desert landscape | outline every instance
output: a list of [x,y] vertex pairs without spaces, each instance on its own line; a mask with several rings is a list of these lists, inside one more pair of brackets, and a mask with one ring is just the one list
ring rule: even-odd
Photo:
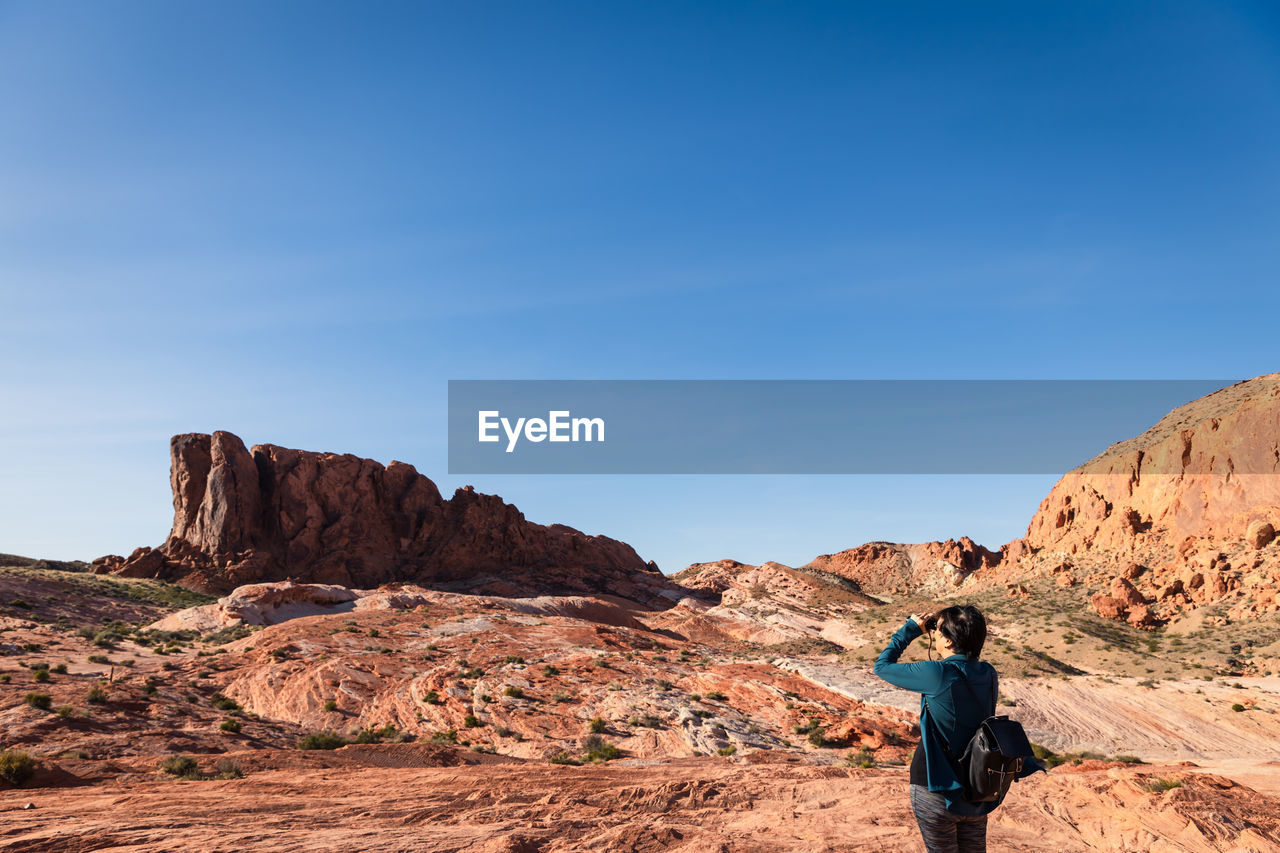
[[1280,851],[1280,375],[1271,373],[1190,403],[1063,477],[1031,516],[1026,535],[993,551],[968,539],[912,544],[870,542],[796,566],[706,561],[668,576],[621,541],[533,523],[500,498],[465,487],[448,499],[411,465],[245,443],[228,432],[177,435],[171,441],[172,532],[162,544],[79,563],[0,554],[0,849],[16,851],[162,850],[561,851],[905,851],[922,849],[906,800],[907,762],[918,739],[916,698],[875,678],[870,664],[906,616],[952,602],[977,603],[992,625],[985,655],[1001,673],[1000,710],[1023,723],[1050,770],[1018,783],[991,821],[993,851]]

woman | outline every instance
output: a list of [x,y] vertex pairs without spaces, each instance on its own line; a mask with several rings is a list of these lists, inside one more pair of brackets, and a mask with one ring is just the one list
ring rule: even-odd
[[[910,801],[927,850],[931,853],[985,853],[987,815],[999,802],[973,803],[966,801],[951,758],[960,758],[970,738],[988,716],[993,716],[998,692],[998,675],[991,665],[979,660],[987,632],[985,618],[975,606],[951,606],[927,617],[914,615],[896,631],[874,665],[874,673],[889,683],[922,694],[920,724],[921,740],[910,765]],[[907,663],[896,662],[911,641],[926,633],[940,650],[942,659]]]

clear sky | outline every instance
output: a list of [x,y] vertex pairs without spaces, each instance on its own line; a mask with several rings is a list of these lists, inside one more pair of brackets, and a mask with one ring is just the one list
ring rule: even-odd
[[720,557],[796,563],[871,539],[915,541],[968,534],[993,547],[1021,534],[1053,477],[449,477],[445,460],[446,380],[454,378],[1242,378],[1280,369],[1276,330],[1280,296],[1280,6],[1270,2],[750,3],[340,3],[0,2],[0,552],[83,559],[162,542],[171,524],[167,447],[171,433],[228,429],[246,440],[411,462],[448,492],[465,482],[506,497],[537,522],[557,521],[623,539],[667,570]]

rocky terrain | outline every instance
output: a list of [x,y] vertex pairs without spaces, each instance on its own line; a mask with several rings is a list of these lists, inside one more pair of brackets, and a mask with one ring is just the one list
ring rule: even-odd
[[[887,604],[805,570],[720,564],[702,571],[719,596],[690,596],[662,611],[608,596],[484,596],[400,584],[369,589],[286,582],[245,586],[215,601],[160,581],[20,566],[0,569],[3,748],[32,756],[35,773],[18,787],[0,786],[0,850],[271,850],[918,850],[904,794],[917,700],[872,676],[870,660],[893,628],[926,599],[904,597]],[[989,604],[1003,704],[1061,764],[1019,786],[992,826],[992,850],[1196,850],[1280,850],[1280,678],[1183,673],[1165,678],[1075,670],[1051,653],[1071,628],[1044,633],[1015,614],[1027,601],[995,591]],[[1146,663],[1169,662],[1140,642],[1145,632],[1122,624],[1109,639]],[[1054,586],[1044,599],[1073,594]],[[1095,627],[1115,624],[1085,613]]]
[[[1144,435],[1116,446],[1060,481],[1032,520],[1027,536],[993,552],[967,539],[913,545],[873,542],[799,565],[700,562],[667,579],[625,544],[558,525],[536,526],[498,498],[462,489],[449,501],[408,465],[244,444],[228,433],[176,436],[172,443],[173,531],[162,546],[83,565],[0,555],[0,849],[19,851],[135,850],[730,851],[920,850],[905,794],[919,698],[876,679],[871,662],[906,616],[955,600],[977,603],[992,629],[984,654],[1000,671],[1000,711],[1022,721],[1051,770],[1019,783],[990,826],[992,851],[1280,851],[1280,615],[1273,606],[1280,546],[1268,532],[1277,503],[1264,474],[1280,408],[1266,376],[1182,407]],[[905,660],[937,654],[917,642]]]

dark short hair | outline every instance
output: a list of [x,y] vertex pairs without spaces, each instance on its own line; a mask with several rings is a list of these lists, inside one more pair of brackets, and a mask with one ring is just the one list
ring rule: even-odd
[[985,618],[977,608],[971,605],[947,607],[938,614],[938,629],[951,643],[956,653],[962,654],[976,660],[980,655],[986,639],[987,629]]

